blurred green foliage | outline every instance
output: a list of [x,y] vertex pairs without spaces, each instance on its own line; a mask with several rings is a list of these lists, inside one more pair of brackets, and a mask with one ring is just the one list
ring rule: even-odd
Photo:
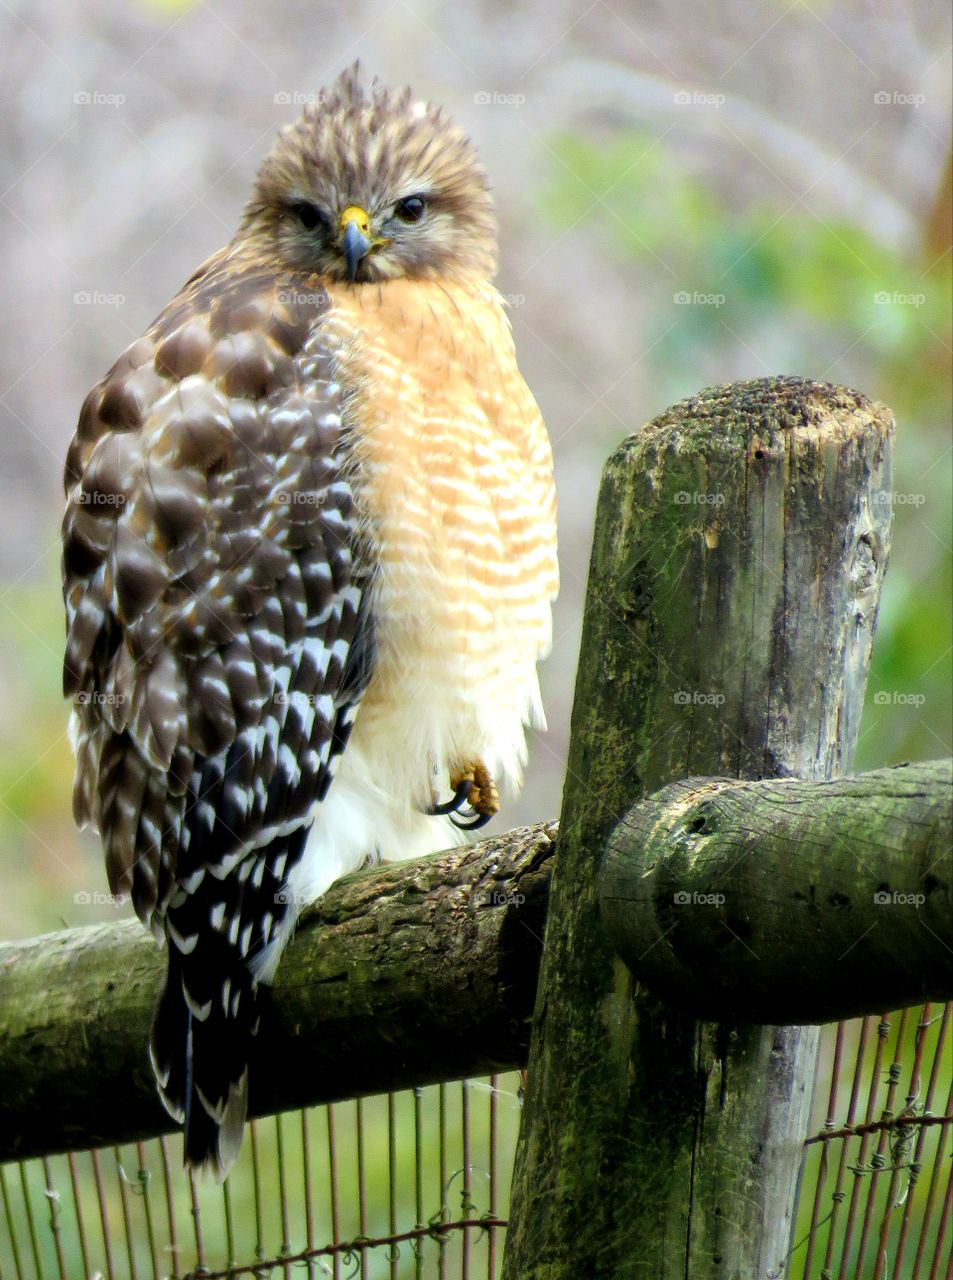
[[[739,210],[737,194],[727,186],[704,186],[686,165],[684,155],[649,136],[635,133],[597,145],[572,134],[557,138],[551,190],[542,204],[559,229],[597,220],[618,251],[620,269],[638,275],[639,312],[651,315],[645,339],[661,394],[658,407],[699,390],[699,370],[716,371],[713,380],[788,372],[849,384],[890,405],[897,421],[893,549],[884,593],[856,762],[860,769],[951,754],[953,739],[953,467],[951,463],[951,255],[946,253],[934,264],[902,257],[855,225],[823,219],[803,202],[757,200]],[[738,372],[738,353],[750,361]]]

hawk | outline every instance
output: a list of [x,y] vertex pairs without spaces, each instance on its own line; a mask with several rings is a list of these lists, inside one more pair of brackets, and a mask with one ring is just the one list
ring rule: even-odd
[[543,725],[536,664],[549,648],[557,572],[551,449],[538,407],[519,372],[503,300],[494,287],[497,230],[487,180],[470,142],[438,107],[363,79],[355,65],[281,133],[261,168],[232,242],[210,257],[86,398],[66,462],[63,572],[67,627],[64,679],[76,757],[74,817],[100,833],[112,892],[131,896],[136,913],[168,947],[167,979],[151,1032],[151,1057],[162,1102],[183,1128],[186,1164],[225,1176],[240,1147],[261,984],[269,984],[300,909],[369,859],[415,857],[462,841],[456,827],[480,824],[498,809],[497,784],[519,785],[527,725]]

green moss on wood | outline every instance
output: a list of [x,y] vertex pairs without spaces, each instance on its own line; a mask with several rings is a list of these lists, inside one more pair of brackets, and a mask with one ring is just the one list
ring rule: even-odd
[[603,917],[617,947],[636,976],[669,1004],[698,1016],[762,1022],[819,1023],[953,997],[953,762],[945,760],[887,768],[831,781],[735,781],[700,779],[674,783],[632,809],[612,834],[600,882]]
[[[694,775],[828,777],[849,766],[889,541],[889,505],[891,417],[888,410],[849,390],[788,377],[715,387],[671,409],[622,444],[605,468],[598,507],[558,854],[554,875],[504,1271],[506,1280],[754,1277],[779,1264],[785,1250],[798,1144],[806,1107],[813,1032],[695,1024],[628,982],[600,921],[596,870],[610,832],[633,803],[673,780]],[[572,1151],[572,1160],[553,1161],[558,1150]]]

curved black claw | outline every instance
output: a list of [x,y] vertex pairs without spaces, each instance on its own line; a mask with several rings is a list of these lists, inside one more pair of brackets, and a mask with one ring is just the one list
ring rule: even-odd
[[457,786],[452,799],[442,804],[432,806],[427,812],[433,816],[453,814],[457,813],[467,802],[474,785],[473,779],[463,779]]
[[461,821],[459,816],[456,814],[451,815],[451,822],[460,829],[465,830],[473,830],[481,828],[487,824],[495,814],[489,813],[477,813],[476,817],[470,821]]

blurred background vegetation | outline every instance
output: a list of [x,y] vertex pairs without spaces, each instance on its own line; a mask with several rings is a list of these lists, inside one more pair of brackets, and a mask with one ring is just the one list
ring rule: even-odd
[[419,0],[355,0],[349,5],[283,0],[266,7],[247,0],[103,0],[92,17],[79,0],[57,0],[37,8],[12,0],[0,16],[0,83],[6,127],[0,140],[4,342],[0,346],[0,829],[0,937],[11,938],[114,917],[95,840],[74,832],[70,816],[71,760],[59,690],[62,636],[58,537],[61,465],[83,395],[205,256],[230,237],[252,178],[278,127],[349,62],[443,103],[476,140],[497,193],[503,246],[499,286],[509,300],[522,365],[553,435],[561,509],[562,592],[544,688],[551,730],[534,741],[525,790],[500,819],[508,826],[558,812],[595,497],[601,465],[616,443],[672,402],[714,382],[784,372],[850,384],[891,405],[898,422],[894,540],[856,766],[950,755],[953,690],[951,651],[951,23],[948,5],[930,0],[803,0],[567,3],[461,0],[451,8]]

